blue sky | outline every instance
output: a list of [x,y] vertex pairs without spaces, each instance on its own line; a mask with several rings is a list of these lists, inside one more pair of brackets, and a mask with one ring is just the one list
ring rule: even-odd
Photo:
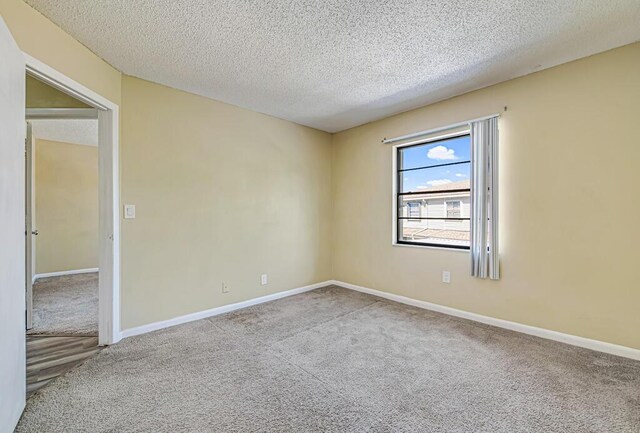
[[[430,167],[436,165],[466,161],[470,160],[470,145],[469,136],[463,136],[430,144],[405,148],[401,150],[403,161],[403,168]],[[417,188],[435,186],[469,179],[470,169],[470,164],[466,163],[443,167],[431,168],[408,171],[402,173],[403,181],[403,192],[410,191]]]

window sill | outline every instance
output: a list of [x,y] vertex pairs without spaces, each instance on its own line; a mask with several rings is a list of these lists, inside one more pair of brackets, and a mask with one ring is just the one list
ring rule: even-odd
[[428,249],[448,251],[459,252],[469,253],[470,250],[467,247],[466,249],[450,247],[442,246],[423,245],[393,242],[391,246],[398,247],[403,247],[423,249]]

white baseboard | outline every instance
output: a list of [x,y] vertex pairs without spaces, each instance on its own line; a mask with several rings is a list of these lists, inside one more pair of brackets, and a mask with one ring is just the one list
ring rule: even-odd
[[381,291],[336,280],[330,280],[232,304],[218,307],[181,316],[128,329],[121,331],[122,338],[130,337],[173,326],[218,315],[263,303],[306,292],[330,285],[336,285],[344,288],[369,294],[397,302],[502,328],[563,343],[636,360],[640,360],[640,350],[550,330],[482,315],[390,293]]
[[98,272],[100,270],[97,268],[85,268],[87,269],[82,269],[62,271],[38,274],[34,275],[33,280],[34,281],[40,278],[69,275],[77,274],[90,273]]
[[329,283],[349,289],[373,295],[390,300],[409,305],[446,314],[518,332],[564,343],[571,345],[611,354],[640,361],[640,350],[623,346],[577,336],[550,330],[486,316],[457,309],[414,299],[356,285],[340,281],[333,280]]
[[121,333],[122,338],[126,338],[177,325],[219,315],[251,306],[314,290],[332,284],[330,281],[326,281],[318,283],[268,295],[236,303],[222,306],[185,315],[124,330]]

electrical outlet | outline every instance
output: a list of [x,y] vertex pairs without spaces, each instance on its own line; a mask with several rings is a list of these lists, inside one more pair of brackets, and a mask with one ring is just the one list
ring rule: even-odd
[[450,271],[442,271],[442,282],[445,283],[449,284],[451,280]]
[[229,287],[227,283],[223,282],[222,283],[222,293],[228,293],[229,291]]
[[268,284],[268,275],[266,274],[262,274],[261,277],[261,285],[264,285]]

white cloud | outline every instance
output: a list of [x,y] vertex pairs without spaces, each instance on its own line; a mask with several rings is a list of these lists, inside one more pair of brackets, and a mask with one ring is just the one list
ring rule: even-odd
[[455,176],[457,177],[466,178],[467,176],[466,174],[460,173],[456,173]]
[[452,160],[457,159],[454,149],[450,149],[443,145],[439,145],[429,149],[427,154],[428,158],[436,160]]
[[452,182],[451,180],[447,179],[434,179],[436,180],[431,180],[426,182],[426,186],[418,186],[418,188],[422,188],[438,186],[444,185]]

